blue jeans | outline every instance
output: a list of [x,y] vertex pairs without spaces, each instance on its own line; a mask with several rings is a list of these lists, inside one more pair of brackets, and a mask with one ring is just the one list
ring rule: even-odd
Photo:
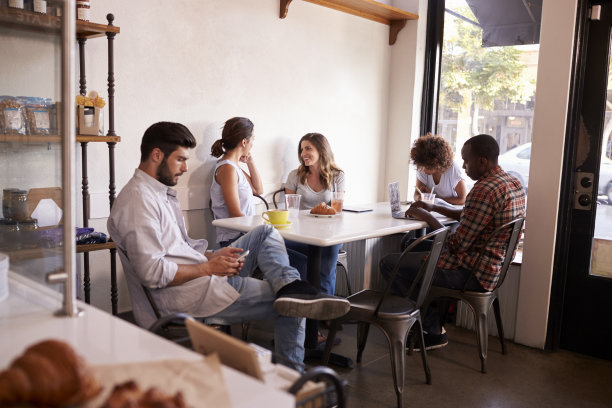
[[[289,258],[289,264],[298,270],[301,279],[306,281],[307,273],[307,254],[304,254],[290,248],[286,248]],[[234,239],[219,242],[220,249],[229,246],[245,234],[243,234],[238,237]]]
[[[336,273],[336,268],[339,250],[343,246],[341,244],[321,248],[320,284],[321,293],[332,295],[335,293]],[[285,243],[288,250],[292,250],[308,256],[310,245],[291,241],[286,241]],[[302,280],[307,280],[306,269],[304,267],[304,273],[300,272]]]
[[[403,296],[407,296],[411,285],[419,271],[425,257],[430,254],[428,250],[427,252],[411,252],[403,260],[397,275],[391,286],[391,290],[394,295]],[[454,289],[463,289],[466,279],[470,276],[471,271],[464,268],[460,268],[451,270],[447,269],[437,268],[431,285]],[[440,316],[436,307],[432,304],[423,316],[423,330],[430,334],[440,334],[442,328],[440,322]],[[384,278],[388,281],[395,266],[401,254],[396,253],[385,256],[380,262],[380,270]],[[466,289],[470,291],[483,292],[487,292],[473,276],[469,281]],[[419,288],[420,287],[416,287],[412,295],[415,299]]]
[[[302,372],[304,355],[305,319],[281,316],[275,313],[273,306],[278,290],[296,280],[300,279],[299,272],[290,265],[286,249],[282,237],[271,225],[261,225],[237,240],[230,246],[250,250],[250,254],[246,258],[239,275],[228,278],[228,282],[240,293],[240,297],[230,306],[218,313],[206,319],[207,323],[223,322],[231,324],[245,321],[275,318],[274,334],[275,338],[275,352],[280,362]],[[250,276],[258,266],[263,273],[264,280],[255,279]]]

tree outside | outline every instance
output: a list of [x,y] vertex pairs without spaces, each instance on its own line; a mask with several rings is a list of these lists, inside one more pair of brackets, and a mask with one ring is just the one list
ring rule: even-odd
[[[502,153],[511,148],[531,141],[531,134],[535,91],[538,45],[522,46],[482,47],[482,31],[479,26],[446,13],[442,64],[438,129],[438,133],[444,135],[451,143],[457,153],[468,138],[478,133],[489,133],[498,140]],[[459,2],[448,2],[447,7],[475,23],[476,18],[463,0]]]

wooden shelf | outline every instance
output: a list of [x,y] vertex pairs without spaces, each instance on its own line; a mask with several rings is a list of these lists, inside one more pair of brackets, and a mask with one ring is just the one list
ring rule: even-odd
[[59,256],[62,255],[62,247],[50,248],[44,248],[39,248],[23,249],[8,251],[4,251],[9,257],[11,262],[19,262],[27,260],[45,258],[50,256],[51,254]]
[[76,135],[76,141],[79,142],[120,142],[122,137],[118,136],[106,136],[86,135]]
[[[9,255],[11,262],[20,262],[25,260],[42,258],[47,257],[52,253],[58,255],[62,255],[61,247],[51,248],[43,248],[37,247],[37,248],[13,250],[14,251],[4,251]],[[92,244],[76,245],[76,253],[94,252],[95,251],[115,249],[115,242],[108,242],[101,244]]]
[[[393,45],[396,41],[398,34],[406,24],[407,20],[414,20],[418,19],[418,15],[372,0],[303,0],[312,3],[364,18],[390,26],[389,39],[389,45]],[[291,0],[280,0],[280,18],[282,19],[286,17]]]
[[[61,17],[54,16],[47,14],[43,14],[25,10],[6,7],[0,7],[0,22],[5,26],[16,28],[26,29],[32,31],[59,34],[61,27]],[[120,28],[115,26],[93,23],[76,19],[76,34],[77,38],[92,38],[104,36],[108,32],[119,34]]]
[[32,135],[10,134],[0,134],[0,142],[16,142],[28,144],[45,143],[58,143],[61,141],[61,137],[57,135]]
[[[16,142],[28,144],[47,143],[60,143],[62,138],[58,135],[31,135],[9,134],[0,134],[0,142]],[[121,136],[106,136],[84,135],[76,135],[76,142],[113,142],[117,143],[121,141]]]
[[105,35],[109,32],[117,34],[121,33],[120,32],[120,28],[116,26],[107,25],[95,23],[80,20],[76,20],[76,34],[77,38],[93,38],[100,37]]
[[104,250],[114,249],[116,248],[115,243],[111,241],[111,242],[104,243],[98,244],[91,244],[77,245],[76,248],[76,252],[78,253],[91,252],[95,251]]

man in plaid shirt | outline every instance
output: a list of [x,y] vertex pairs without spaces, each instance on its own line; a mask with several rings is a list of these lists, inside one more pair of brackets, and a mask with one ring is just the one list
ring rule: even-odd
[[[430,212],[435,211],[460,222],[457,229],[448,237],[438,262],[433,285],[457,289],[463,288],[482,248],[492,232],[498,227],[516,218],[525,214],[525,196],[523,187],[517,178],[502,170],[498,163],[499,147],[495,139],[488,135],[481,134],[468,139],[461,151],[463,166],[467,175],[477,182],[467,196],[464,208],[460,210],[419,201],[414,203],[407,211],[407,215],[427,222],[431,228],[437,229],[443,226]],[[483,292],[493,290],[498,279],[509,233],[499,235],[476,269],[476,273],[467,283],[467,290]],[[424,254],[417,252],[405,258],[401,268],[392,286],[395,294],[406,295],[423,261]],[[431,306],[423,322],[427,350],[443,347],[448,343],[446,334],[440,325],[437,311]],[[389,277],[400,254],[391,254],[381,260],[381,271],[384,277]]]

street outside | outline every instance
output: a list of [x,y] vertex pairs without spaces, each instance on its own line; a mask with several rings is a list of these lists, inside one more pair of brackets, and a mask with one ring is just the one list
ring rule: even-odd
[[594,237],[598,239],[603,239],[612,240],[612,205],[598,204],[596,211],[596,219],[595,232]]

